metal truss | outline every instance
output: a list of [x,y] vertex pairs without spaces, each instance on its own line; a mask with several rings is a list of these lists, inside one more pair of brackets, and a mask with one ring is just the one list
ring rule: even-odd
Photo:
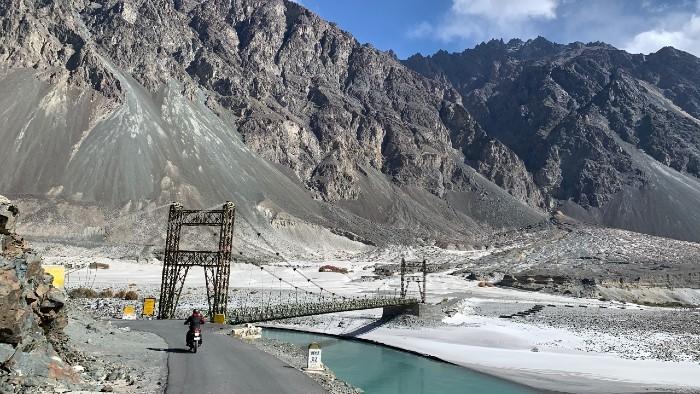
[[[415,282],[417,284],[421,299],[421,303],[425,303],[426,299],[427,269],[427,263],[425,259],[422,261],[414,261],[408,262],[402,258],[400,270],[401,282],[401,298],[406,298],[409,283]],[[423,275],[414,275],[417,271]]]
[[[209,315],[211,319],[216,314],[223,314],[227,309],[230,267],[232,256],[232,245],[235,210],[234,203],[226,202],[221,210],[186,210],[178,203],[171,204],[169,213],[162,275],[158,319],[174,319],[176,309],[189,268],[195,266],[200,266],[204,268],[206,281]],[[179,249],[180,235],[183,226],[220,226],[218,251],[188,251]]]
[[417,300],[413,298],[398,297],[386,298],[360,298],[338,301],[300,303],[280,304],[267,306],[239,308],[231,312],[229,324],[239,324],[275,320],[295,317],[299,317],[347,311],[370,309],[395,306],[408,306],[417,304]]

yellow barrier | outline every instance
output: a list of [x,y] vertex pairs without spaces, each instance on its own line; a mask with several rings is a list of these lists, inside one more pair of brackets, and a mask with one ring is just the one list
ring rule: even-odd
[[156,299],[154,298],[148,297],[150,298],[144,298],[143,303],[143,314],[142,312],[143,317],[154,317],[155,315],[155,311]]
[[50,274],[53,278],[53,283],[52,281],[53,286],[59,288],[63,288],[65,283],[65,267],[61,265],[43,265],[42,267],[46,273]]
[[226,320],[225,318],[225,314],[214,314],[213,321],[214,323],[221,324],[225,324]]
[[124,305],[122,319],[127,320],[135,320],[136,316],[135,309],[133,305],[126,305],[125,307]]

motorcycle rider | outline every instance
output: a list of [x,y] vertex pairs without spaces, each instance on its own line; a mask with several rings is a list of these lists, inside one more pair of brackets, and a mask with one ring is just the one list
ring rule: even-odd
[[[184,323],[185,325],[189,324],[189,329],[186,336],[186,342],[188,347],[192,341],[194,337],[195,330],[200,329],[201,325],[205,323],[203,315],[196,309],[194,309],[192,314],[186,319]],[[202,342],[202,334],[200,330],[200,346]]]

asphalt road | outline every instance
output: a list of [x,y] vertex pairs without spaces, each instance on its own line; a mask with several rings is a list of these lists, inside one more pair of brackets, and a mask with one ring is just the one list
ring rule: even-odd
[[152,321],[123,321],[116,324],[128,326],[135,330],[151,332],[163,338],[169,348],[148,348],[154,351],[168,352],[168,376],[166,390],[166,394],[190,394],[194,393],[229,394],[244,394],[301,393],[305,394],[326,393],[322,387],[306,375],[274,357],[238,340],[222,334],[227,326],[208,324],[203,325],[203,345],[196,354],[190,353],[185,344],[186,328],[182,321],[156,320]]

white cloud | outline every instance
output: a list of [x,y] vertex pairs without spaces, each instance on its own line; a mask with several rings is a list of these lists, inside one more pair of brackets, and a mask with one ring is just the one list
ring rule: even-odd
[[652,53],[665,46],[671,46],[700,56],[700,0],[667,1],[645,0],[610,1],[606,0],[451,0],[448,8],[437,20],[428,20],[413,27],[407,34],[410,38],[422,38],[447,43],[463,43],[468,46],[494,38],[517,38],[526,39],[541,35],[556,42],[567,43],[575,41],[604,41],[633,53]]
[[451,9],[457,15],[479,16],[484,18],[503,22],[510,21],[520,21],[533,18],[540,18],[551,19],[556,17],[556,9],[558,4],[558,0],[529,0],[525,1],[521,0],[454,0]]
[[433,26],[429,23],[424,21],[414,27],[408,32],[408,36],[412,38],[417,38],[429,36],[433,34],[434,30]]
[[449,11],[439,23],[431,24],[424,22],[416,26],[407,34],[411,37],[435,37],[444,41],[450,41],[456,39],[475,39],[479,40],[497,37],[513,37],[530,35],[531,23],[537,21],[555,19],[559,0],[453,0]]
[[689,16],[689,19],[676,29],[658,28],[642,32],[636,35],[629,41],[625,47],[626,50],[633,53],[647,53],[654,52],[663,47],[670,46],[695,54],[696,56],[700,56],[700,16],[694,14]]

